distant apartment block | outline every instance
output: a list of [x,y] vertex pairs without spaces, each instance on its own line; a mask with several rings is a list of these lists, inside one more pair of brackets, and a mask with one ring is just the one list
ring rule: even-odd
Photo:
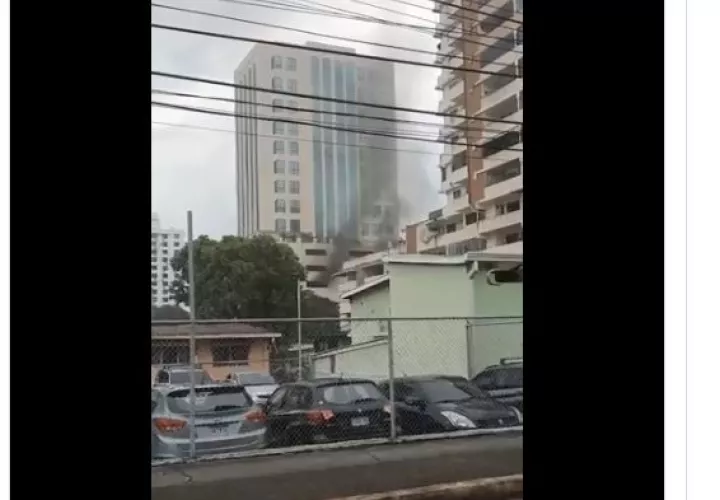
[[171,304],[171,287],[174,277],[171,261],[173,256],[181,249],[185,242],[185,236],[182,230],[170,228],[162,228],[157,214],[152,214],[151,219],[151,300],[153,305],[158,306]]
[[[407,248],[408,253],[423,253],[459,255],[469,251],[487,251],[522,254],[523,222],[523,71],[522,0],[493,0],[472,3],[471,11],[460,7],[470,7],[470,1],[437,2],[434,9],[441,16],[434,35],[439,38],[437,63],[452,66],[456,69],[442,71],[435,88],[443,92],[438,111],[461,116],[445,118],[440,138],[451,144],[445,144],[440,163],[442,190],[446,196],[445,206],[429,213],[427,219],[406,228]],[[468,68],[480,69],[499,74],[481,74],[462,71]]]

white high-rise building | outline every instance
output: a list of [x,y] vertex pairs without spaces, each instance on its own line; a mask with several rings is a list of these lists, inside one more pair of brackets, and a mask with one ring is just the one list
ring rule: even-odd
[[[398,233],[397,155],[395,138],[359,134],[353,130],[362,129],[394,134],[396,126],[392,120],[372,120],[369,116],[394,118],[394,111],[367,107],[359,103],[395,105],[394,70],[392,64],[353,57],[354,49],[309,42],[304,45],[315,49],[342,51],[348,55],[256,44],[236,70],[233,78],[236,84],[251,88],[236,88],[236,182],[238,235],[248,236],[262,232],[312,235],[318,243],[327,241],[339,234],[350,240],[370,245],[396,238]],[[254,88],[325,97],[348,102],[326,101],[298,96],[259,91]],[[292,122],[316,123],[332,128],[322,128]],[[332,112],[358,116],[339,116]]]
[[159,306],[171,304],[170,291],[174,277],[171,262],[172,257],[185,245],[185,236],[184,231],[172,228],[162,228],[157,214],[152,214],[151,219],[151,297],[152,305]]
[[[435,88],[443,93],[438,111],[459,116],[445,118],[440,137],[446,141],[440,163],[442,190],[446,196],[446,205],[429,213],[427,219],[406,228],[407,249],[409,253],[432,253],[454,255],[476,250],[522,254],[523,200],[523,39],[522,22],[523,0],[491,0],[469,9],[463,8],[467,3],[459,0],[435,4],[435,10],[440,16],[435,35],[439,38],[437,63],[454,67],[442,72]],[[487,71],[483,75],[466,69]],[[480,119],[466,119],[462,116],[476,117]]]

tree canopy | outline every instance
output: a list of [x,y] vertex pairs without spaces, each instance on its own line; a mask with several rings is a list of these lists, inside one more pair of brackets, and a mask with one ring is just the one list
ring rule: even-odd
[[[218,241],[202,235],[194,241],[195,289],[196,318],[201,319],[264,318],[297,318],[297,283],[305,279],[305,271],[298,258],[290,247],[267,235],[259,235],[251,238],[226,236]],[[172,262],[176,277],[172,292],[174,300],[181,304],[189,305],[188,288],[188,249],[187,245],[177,253]],[[338,304],[305,289],[302,296],[302,317],[338,317]],[[337,321],[321,324],[308,324],[303,327],[304,342],[315,342],[317,337],[333,337],[339,334],[339,325]],[[284,345],[294,342],[293,332],[297,330],[295,323],[277,323],[272,324],[273,330],[284,334]]]

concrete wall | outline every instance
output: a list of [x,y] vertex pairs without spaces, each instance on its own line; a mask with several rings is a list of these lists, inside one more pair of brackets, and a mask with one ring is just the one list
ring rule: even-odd
[[[390,287],[386,284],[382,284],[377,287],[368,290],[350,298],[351,315],[350,332],[350,336],[353,344],[366,342],[374,339],[378,337],[387,335],[387,318],[390,317]],[[363,321],[362,318],[378,318],[378,321]],[[361,318],[361,320],[353,320],[353,318]]]
[[314,377],[322,377],[337,375],[367,378],[378,381],[388,378],[388,346],[386,342],[380,341],[365,345],[354,346],[336,351],[334,354],[323,355],[315,358],[314,363]]
[[474,375],[489,365],[498,363],[502,357],[521,357],[523,353],[523,284],[503,284],[499,286],[493,286],[487,283],[486,272],[478,272],[472,281],[475,296],[474,311],[474,317],[493,317],[504,316],[508,319],[476,320],[472,322],[470,341],[471,360],[470,377]]
[[[466,375],[468,360],[466,345],[466,317],[473,314],[473,284],[467,277],[464,265],[423,265],[390,263],[388,268],[391,279],[390,291],[392,304],[392,317],[397,318],[423,318],[415,320],[394,320],[392,324],[393,330],[395,367],[396,375],[445,374]],[[457,317],[457,319],[425,319],[434,317]]]

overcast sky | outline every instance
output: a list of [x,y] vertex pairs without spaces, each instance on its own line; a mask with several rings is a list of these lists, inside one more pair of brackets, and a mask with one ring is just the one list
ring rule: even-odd
[[[195,233],[217,237],[236,232],[236,204],[234,186],[234,136],[233,132],[211,131],[152,124],[152,210],[159,214],[162,226],[185,227],[186,210],[193,210]],[[216,0],[157,0],[158,3],[299,28],[326,34],[433,51],[438,42],[433,37],[416,31],[370,23],[274,10]],[[152,33],[152,70],[228,81],[232,81],[233,71],[250,49],[252,44],[154,29]],[[403,224],[417,220],[429,211],[442,205],[437,155],[443,146],[430,142],[398,141],[398,149],[424,151],[431,154],[398,152],[400,196],[408,202],[403,211]],[[352,47],[362,54],[371,54],[417,61],[433,62],[434,56],[347,42],[272,28],[254,26],[182,12],[173,12],[153,7],[152,22],[202,30],[302,44],[308,40]],[[396,64],[396,106],[436,110],[440,95],[434,88],[440,70]],[[152,120],[186,126],[233,130],[232,118],[152,107]],[[232,98],[232,89],[154,77],[151,85],[155,89],[193,92]],[[392,14],[347,0],[317,0],[322,3],[368,15],[413,24],[433,25],[411,17]],[[435,19],[437,15],[429,10],[413,8],[390,0],[362,0],[420,17]],[[157,96],[154,100],[231,110],[230,104]],[[399,117],[425,121],[438,121],[433,116],[398,114]],[[419,5],[432,6],[428,0],[410,0]],[[304,0],[283,0],[283,3],[297,3]]]

